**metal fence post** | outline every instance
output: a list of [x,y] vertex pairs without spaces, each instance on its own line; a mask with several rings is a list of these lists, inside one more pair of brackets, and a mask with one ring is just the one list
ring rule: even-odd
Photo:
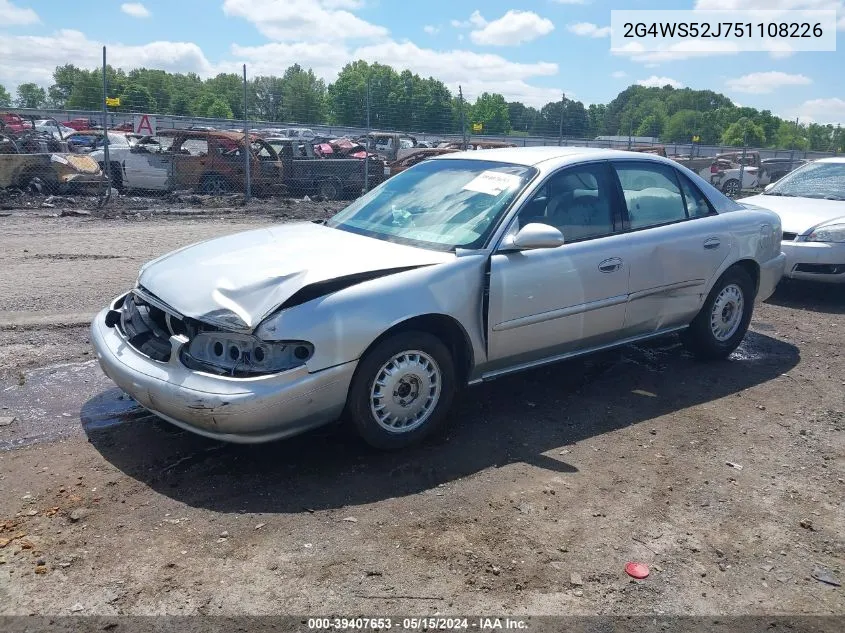
[[246,69],[246,63],[243,66],[243,109],[245,160],[245,202],[249,202],[251,197],[251,147],[249,135],[248,116],[248,95]]
[[462,141],[462,145],[461,149],[466,151],[467,147],[467,140],[465,123],[464,112],[464,105],[462,93],[462,87],[463,86],[459,85],[459,98],[460,118]]
[[368,75],[366,83],[366,93],[365,100],[367,129],[365,145],[364,174],[363,193],[368,192],[368,187],[370,155],[370,135],[371,131],[370,126],[370,79]]
[[103,91],[103,99],[102,103],[103,113],[103,137],[104,159],[103,168],[104,174],[104,178],[108,178],[108,189],[106,193],[106,201],[110,198],[112,185],[111,178],[111,167],[109,149],[108,126],[107,91],[107,72],[106,68],[107,64],[106,50],[106,46],[103,46],[103,62],[102,69]]
[[560,109],[559,127],[558,146],[562,146],[563,130],[564,115],[565,99],[565,93],[562,93]]

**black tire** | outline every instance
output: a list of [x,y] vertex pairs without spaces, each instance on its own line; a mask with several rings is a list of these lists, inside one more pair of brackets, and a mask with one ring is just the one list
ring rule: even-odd
[[737,195],[741,192],[741,188],[740,181],[732,178],[723,183],[722,188],[722,192],[729,197],[733,197]]
[[230,191],[229,183],[219,174],[207,174],[202,179],[200,188],[202,193],[208,195],[217,196],[222,195]]
[[[436,337],[428,333],[419,331],[407,331],[395,334],[378,343],[367,352],[360,361],[352,380],[347,400],[346,416],[362,439],[370,445],[380,450],[396,450],[418,443],[442,426],[445,420],[456,390],[456,376],[453,359],[447,347]],[[394,410],[406,407],[401,401],[408,402],[408,410],[414,412],[419,407],[425,407],[423,396],[428,385],[429,395],[434,398],[432,388],[436,381],[429,383],[429,376],[422,377],[416,374],[427,361],[432,360],[439,375],[439,381],[436,400],[431,404],[431,408],[419,414],[420,421],[409,422],[407,430],[388,430],[384,425],[390,422],[379,422],[374,411],[382,401]],[[404,373],[396,372],[393,384],[395,390],[382,399],[373,397],[376,381],[382,374],[386,364],[407,353],[411,363],[420,363]],[[424,359],[415,352],[421,352],[429,358]],[[417,397],[411,392],[416,384]],[[402,392],[407,387],[408,391]]]
[[[681,339],[688,351],[701,360],[715,360],[727,358],[738,346],[746,334],[753,312],[754,301],[756,292],[754,282],[746,271],[737,266],[733,266],[723,273],[711,290],[702,308],[687,330],[682,332]],[[730,299],[716,318],[723,321],[714,325],[711,319],[717,309],[717,301],[724,301],[720,297],[724,291],[728,297],[734,292],[734,288],[740,289],[742,300],[741,313],[737,329],[728,337],[729,330],[724,332],[726,338],[719,338],[713,329],[721,325],[727,327],[728,320],[734,318],[734,313],[730,310],[737,310],[735,301],[731,306]]]
[[[115,190],[119,191],[123,189],[123,175],[120,163],[116,162],[112,162],[108,174],[110,184]],[[106,170],[102,162],[99,167],[106,173]]]
[[330,179],[321,181],[317,184],[317,194],[324,200],[331,201],[338,200],[341,195],[341,189],[339,185],[335,180]]

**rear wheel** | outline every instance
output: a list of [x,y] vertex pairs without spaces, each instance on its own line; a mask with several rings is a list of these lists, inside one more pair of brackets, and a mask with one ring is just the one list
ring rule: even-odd
[[333,180],[325,180],[320,182],[317,187],[317,192],[319,196],[325,200],[333,201],[339,199],[341,192],[340,188],[337,182]]
[[740,193],[741,189],[740,181],[737,179],[729,179],[723,184],[722,189],[723,193],[731,197],[735,197]]
[[747,272],[738,266],[734,266],[726,271],[718,280],[709,294],[701,310],[681,337],[685,347],[699,359],[710,360],[726,358],[735,350],[745,336],[752,316],[755,293],[754,284]]
[[351,384],[347,402],[347,413],[359,435],[371,446],[385,450],[404,448],[420,441],[442,425],[452,402],[455,390],[455,373],[453,360],[446,346],[436,337],[425,332],[410,331],[399,333],[383,340],[366,353],[359,364]]
[[217,196],[227,193],[230,189],[228,182],[219,174],[209,174],[204,176],[201,183],[201,190],[203,194]]

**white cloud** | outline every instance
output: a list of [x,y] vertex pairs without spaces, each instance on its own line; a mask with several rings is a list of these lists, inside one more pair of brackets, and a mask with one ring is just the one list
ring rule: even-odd
[[351,49],[332,43],[274,43],[252,47],[233,46],[232,55],[241,63],[247,63],[250,76],[274,74],[293,63],[312,68],[316,74],[328,82],[334,81],[339,70],[352,58],[385,64],[399,70],[409,69],[423,77],[432,76],[443,81],[456,95],[460,84],[466,98],[471,100],[483,92],[499,92],[509,100],[520,100],[527,105],[541,106],[550,101],[559,99],[559,89],[539,87],[527,83],[531,78],[553,76],[558,73],[558,64],[546,62],[526,63],[513,62],[494,54],[483,54],[465,50],[437,50],[421,47],[409,41],[399,42],[388,40]]
[[845,125],[845,99],[836,98],[823,98],[805,101],[797,110],[791,118],[799,115],[799,119],[810,122],[818,122],[824,124]]
[[471,40],[478,45],[501,46],[510,46],[532,41],[549,33],[554,30],[554,25],[550,20],[530,11],[509,10],[501,18],[485,24],[481,29],[472,31],[470,35]]
[[556,4],[573,5],[584,5],[589,3],[589,0],[553,0]]
[[341,41],[347,39],[378,39],[388,36],[388,29],[368,22],[343,9],[356,7],[361,5],[345,0],[224,0],[223,11],[228,16],[241,17],[254,24],[260,33],[272,40],[281,41],[301,41],[305,38],[324,41]]
[[662,87],[666,85],[670,85],[674,88],[683,88],[683,83],[669,77],[663,77],[652,75],[646,79],[636,80],[638,85],[646,87]]
[[0,26],[11,26],[37,24],[41,21],[38,15],[33,9],[18,7],[9,0],[0,0]]
[[611,76],[613,78],[617,79],[621,79],[627,77],[627,73],[624,71],[614,71]]
[[438,26],[430,25],[426,25],[423,27],[423,31],[427,34],[431,35],[435,35],[439,33],[440,29]]
[[[739,53],[739,49],[736,43],[728,41],[714,41],[706,42],[699,39],[677,43],[659,51],[646,51],[640,42],[631,42],[620,48],[611,49],[611,53],[618,56],[628,57],[634,61],[646,63],[647,67],[653,67],[659,63],[682,60],[699,57],[708,57],[720,55],[731,55]],[[689,50],[678,50],[679,46]]]
[[[334,81],[342,67],[351,60],[360,59],[389,65],[397,70],[408,69],[425,77],[432,76],[441,80],[456,94],[460,84],[467,99],[472,100],[482,92],[499,92],[509,100],[520,100],[528,105],[541,106],[550,101],[559,99],[560,87],[548,88],[532,84],[533,80],[553,77],[559,73],[558,65],[550,62],[516,62],[495,54],[475,52],[457,47],[451,50],[426,48],[409,41],[395,41],[385,37],[373,37],[365,44],[356,46],[347,39],[328,40],[314,33],[315,29],[301,31],[297,40],[279,40],[256,46],[233,45],[221,58],[209,59],[198,45],[192,42],[155,41],[140,45],[128,45],[115,40],[102,41],[76,30],[60,30],[44,35],[5,35],[0,38],[0,83],[13,91],[20,83],[32,81],[46,87],[53,83],[52,74],[56,67],[69,62],[86,69],[100,68],[102,45],[108,45],[108,60],[111,65],[128,70],[139,67],[158,68],[173,72],[193,72],[205,78],[221,72],[240,72],[242,63],[246,63],[249,76],[278,75],[293,62],[310,69],[327,82]],[[265,29],[279,17],[271,12],[258,30]],[[320,0],[320,11],[329,11],[329,0]],[[241,8],[250,3],[239,0]],[[285,0],[284,5],[299,0]],[[230,9],[237,8],[230,0]]]
[[740,77],[728,79],[725,83],[729,89],[737,92],[753,94],[767,94],[787,86],[795,86],[808,85],[813,82],[809,77],[799,74],[789,74],[777,71],[751,73]]
[[567,25],[567,30],[577,35],[586,37],[599,38],[608,37],[611,32],[611,26],[599,27],[595,24],[587,22],[580,22]]
[[136,18],[146,18],[151,16],[150,11],[141,3],[123,3],[121,6],[121,11],[126,14]]
[[[52,84],[52,74],[56,66],[71,62],[80,67],[91,69],[100,67],[103,42],[88,39],[81,31],[65,29],[46,36],[3,35],[0,39],[0,82],[8,86],[30,81],[46,86]],[[141,45],[132,46],[116,43],[108,43],[108,62],[113,66],[128,69],[142,67],[157,68],[174,72],[194,72],[206,76],[212,75],[215,69],[195,43],[159,41]]]
[[468,20],[464,21],[456,20],[454,19],[449,22],[455,28],[467,28],[471,27],[482,28],[488,23],[481,15],[479,10],[475,10],[470,16]]
[[837,30],[845,30],[845,0],[697,0],[693,9],[702,10],[815,10],[832,9],[837,10]]

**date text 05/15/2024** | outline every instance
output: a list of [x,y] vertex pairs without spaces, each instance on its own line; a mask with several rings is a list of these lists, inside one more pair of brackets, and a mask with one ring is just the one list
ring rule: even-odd
[[423,631],[508,630],[521,631],[528,630],[528,622],[523,619],[507,617],[444,617],[429,616],[425,617],[408,617],[400,618],[378,617],[356,617],[352,618],[324,617],[307,618],[307,630],[312,631],[372,630]]

